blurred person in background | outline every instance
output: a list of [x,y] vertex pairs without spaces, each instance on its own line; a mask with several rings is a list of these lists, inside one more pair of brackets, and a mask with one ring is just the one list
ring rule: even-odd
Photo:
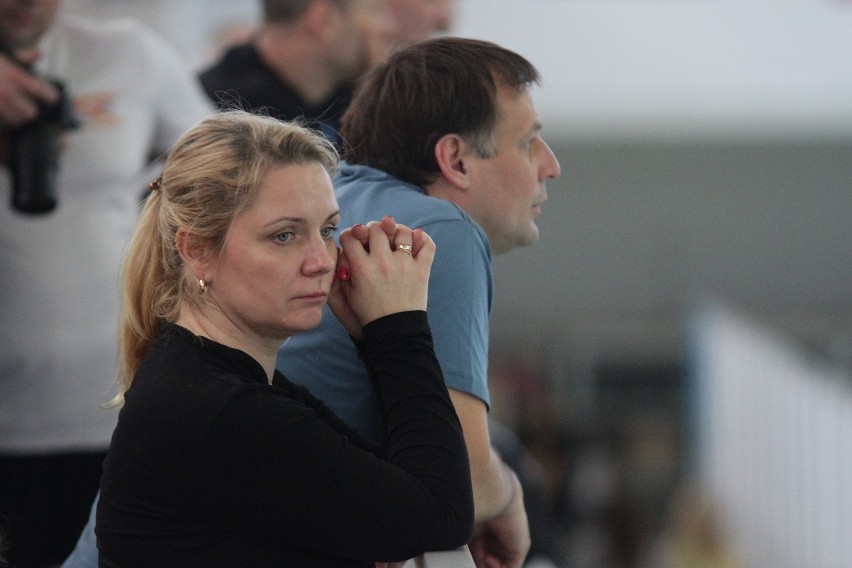
[[[56,565],[67,556],[84,524],[100,480],[102,463],[116,419],[115,413],[101,409],[115,372],[115,329],[119,308],[117,278],[121,255],[136,222],[140,192],[150,178],[151,158],[167,150],[184,131],[213,110],[191,70],[172,47],[146,27],[129,20],[95,20],[64,13],[61,0],[0,0],[0,196],[0,299],[0,521],[5,525],[10,565],[25,567]],[[63,81],[63,92],[47,78]],[[59,161],[54,178],[49,161]]]
[[718,504],[706,487],[697,481],[684,481],[672,494],[662,530],[643,563],[642,567],[653,568],[679,568],[688,567],[711,568],[745,568],[741,553],[733,545],[730,538],[730,532],[724,523],[718,509]]
[[405,47],[413,43],[451,30],[455,20],[456,12],[456,0],[387,0],[387,6],[391,17],[395,24],[395,33],[377,38],[384,41],[376,44],[371,55],[371,66],[383,62],[393,50]]
[[209,97],[221,108],[238,108],[262,113],[285,120],[302,119],[306,125],[321,130],[331,141],[337,141],[340,116],[350,102],[353,82],[370,66],[371,45],[386,43],[397,32],[387,12],[386,0],[263,0],[262,23],[251,40],[228,49],[220,59],[200,74],[202,84]]
[[413,42],[425,39],[440,32],[448,32],[451,28],[455,19],[456,0],[388,0],[388,5],[392,16],[397,22],[399,47],[404,47]]
[[455,15],[455,0],[262,0],[262,23],[250,40],[231,47],[215,62],[200,73],[201,81],[209,97],[221,108],[238,108],[260,112],[285,120],[302,119],[309,126],[319,129],[332,141],[339,143],[339,120],[349,103],[355,83],[368,69],[386,59],[392,50],[450,29]]
[[[531,99],[530,88],[540,79],[536,68],[522,56],[489,42],[447,37],[418,42],[393,54],[364,77],[342,121],[344,163],[334,184],[344,224],[362,223],[387,214],[404,225],[426,229],[438,247],[430,277],[428,314],[445,380],[463,428],[471,463],[477,530],[470,547],[477,565],[521,566],[531,544],[519,478],[492,446],[488,426],[489,395],[487,381],[489,319],[492,300],[491,256],[535,243],[540,236],[535,220],[547,198],[546,181],[560,175],[560,165],[541,135],[542,124]],[[305,385],[347,422],[369,438],[377,439],[383,415],[346,331],[327,309],[319,328],[293,338],[279,351],[278,368],[292,378],[306,377]]]

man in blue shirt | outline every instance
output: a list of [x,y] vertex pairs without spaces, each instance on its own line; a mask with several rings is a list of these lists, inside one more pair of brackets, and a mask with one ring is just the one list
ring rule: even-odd
[[[341,141],[346,162],[334,183],[344,227],[391,215],[400,223],[425,230],[438,245],[430,276],[428,316],[438,358],[463,429],[471,464],[477,531],[469,547],[478,565],[486,565],[487,558],[509,567],[520,567],[531,544],[519,480],[492,446],[488,428],[487,356],[488,352],[488,322],[492,299],[491,256],[537,242],[539,235],[535,220],[547,198],[545,181],[560,176],[558,160],[541,137],[542,124],[532,102],[530,88],[539,81],[538,72],[524,57],[491,43],[458,38],[441,38],[420,42],[398,51],[364,78],[341,122]],[[319,329],[293,337],[279,352],[278,367],[291,381],[303,383],[336,413],[367,436],[375,436],[380,419],[371,383],[346,333],[327,309]]]
[[[558,161],[540,135],[542,125],[528,91],[539,79],[535,67],[519,55],[488,42],[455,38],[441,38],[418,43],[399,52],[365,76],[342,120],[341,135],[345,163],[334,184],[344,227],[390,215],[399,223],[424,229],[438,245],[430,277],[428,315],[437,355],[463,428],[471,462],[478,532],[470,548],[479,566],[490,556],[509,566],[521,566],[529,546],[529,535],[520,486],[515,475],[490,444],[487,416],[489,401],[487,383],[488,322],[492,299],[491,256],[534,243],[540,237],[535,222],[547,197],[545,181],[561,174]],[[376,437],[381,419],[369,379],[343,328],[327,308],[321,327],[293,338],[279,352],[278,367],[291,381],[301,381],[343,418],[366,435]]]

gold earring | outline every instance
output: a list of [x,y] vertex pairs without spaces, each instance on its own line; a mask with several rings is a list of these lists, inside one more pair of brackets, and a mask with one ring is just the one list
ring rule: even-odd
[[198,284],[199,288],[199,292],[202,296],[206,291],[207,289],[207,285],[203,279],[199,279]]

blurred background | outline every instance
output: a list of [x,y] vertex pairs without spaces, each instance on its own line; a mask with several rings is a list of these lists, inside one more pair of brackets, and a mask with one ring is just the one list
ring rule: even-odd
[[[529,566],[604,567],[852,567],[852,275],[852,2],[843,0],[460,0],[452,34],[488,39],[520,52],[539,67],[545,82],[534,94],[545,126],[544,135],[561,162],[563,176],[550,184],[537,245],[494,258],[496,292],[492,323],[492,381],[494,424],[523,441],[528,451],[517,456],[526,476],[534,544]],[[233,39],[244,37],[259,15],[255,0],[68,0],[66,9],[106,15],[134,15],[158,28],[201,69]]]

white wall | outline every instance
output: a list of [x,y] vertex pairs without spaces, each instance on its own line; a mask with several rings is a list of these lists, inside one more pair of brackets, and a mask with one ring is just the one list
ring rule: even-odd
[[[836,0],[458,0],[459,17],[453,33],[492,40],[524,54],[539,67],[546,82],[536,98],[552,136],[572,140],[637,140],[683,138],[722,139],[763,137],[852,139],[852,1]],[[65,0],[70,9],[109,14],[132,14],[156,26],[184,51],[193,63],[199,63],[212,36],[224,22],[256,19],[259,0]]]
[[546,81],[539,97],[540,111],[558,131],[555,136],[573,139],[649,139],[679,137],[721,138],[766,136],[803,138],[852,136],[852,2],[841,0],[462,0],[458,34],[490,39],[520,52],[538,65]]

